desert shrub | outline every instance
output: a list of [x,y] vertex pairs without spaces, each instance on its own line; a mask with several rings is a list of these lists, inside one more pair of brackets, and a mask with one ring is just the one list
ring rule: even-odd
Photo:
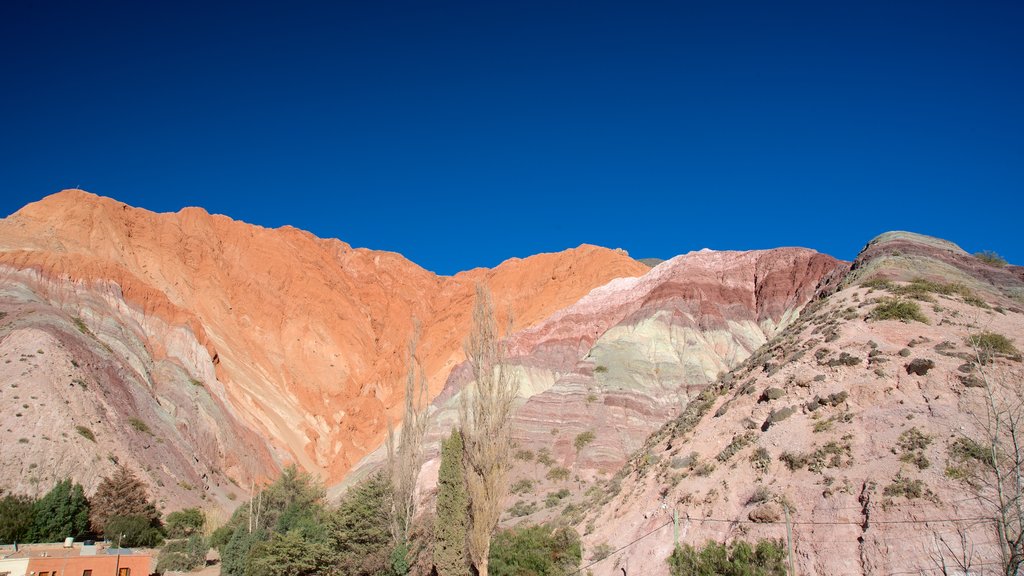
[[966,462],[974,460],[983,464],[991,466],[992,456],[990,448],[972,439],[965,437],[959,437],[949,446],[949,453],[952,458],[959,462]]
[[987,250],[973,254],[977,259],[990,265],[1000,267],[1006,266],[1008,262],[996,252]]
[[797,452],[793,452],[785,451],[779,456],[779,460],[783,462],[790,471],[796,471],[806,466],[809,460],[807,455]]
[[883,489],[883,495],[886,499],[883,503],[883,508],[890,504],[893,498],[902,497],[908,500],[922,498],[935,499],[934,494],[927,488],[922,480],[918,479],[914,479],[904,476],[902,472],[897,474],[893,481]]
[[753,442],[755,435],[751,432],[747,432],[741,435],[735,435],[730,442],[715,458],[720,462],[726,462],[735,454]]
[[594,371],[596,373],[606,373],[607,371],[607,367],[602,365],[599,365],[595,366]]
[[129,424],[136,430],[143,433],[150,434],[152,433],[148,426],[145,422],[138,418],[133,417],[129,419]]
[[698,549],[688,544],[677,546],[667,560],[672,576],[710,575],[729,576],[784,576],[786,572],[785,562],[786,554],[784,544],[778,540],[761,540],[754,546],[745,541],[737,540],[727,545],[711,542]]
[[541,464],[549,467],[555,464],[555,460],[553,459],[549,449],[543,448],[538,451],[537,456],[537,461]]
[[885,279],[876,277],[866,281],[860,283],[861,286],[872,289],[887,290],[892,289],[894,285],[890,280]]
[[970,335],[966,340],[968,344],[977,349],[983,353],[996,353],[1014,356],[1020,354],[1010,339],[1001,334],[990,332],[981,332],[981,333]]
[[515,494],[520,494],[527,493],[531,492],[534,488],[535,482],[529,479],[521,479],[513,484],[510,488],[510,493]]
[[169,538],[186,538],[194,534],[201,534],[205,523],[205,517],[202,511],[197,508],[189,508],[170,513],[166,519],[165,528]]
[[559,466],[550,469],[546,475],[547,479],[554,481],[561,481],[569,479],[570,472],[567,468]]
[[754,469],[762,472],[766,472],[770,465],[771,461],[770,453],[763,447],[758,446],[753,452],[750,457],[750,461]]
[[912,427],[902,433],[898,439],[897,444],[898,448],[904,452],[922,450],[926,449],[932,443],[932,437],[922,432],[915,427]]
[[534,454],[531,450],[525,449],[520,449],[515,452],[514,457],[518,460],[528,462],[534,460]]
[[557,528],[546,525],[520,527],[498,532],[492,540],[489,558],[491,576],[519,576],[528,574],[532,576],[565,576],[576,573],[582,558],[582,548],[579,536],[574,529],[566,527]]
[[188,538],[168,542],[161,550],[158,557],[156,572],[162,574],[167,571],[190,571],[204,565],[208,546],[200,534],[193,534]]
[[75,427],[77,433],[88,440],[96,442],[95,434],[86,426],[79,425]]
[[570,494],[570,490],[562,488],[556,492],[552,492],[548,494],[545,498],[545,507],[551,508],[558,505],[563,499],[567,498]]
[[757,487],[754,491],[748,498],[746,502],[747,505],[759,504],[771,500],[773,496],[772,491],[765,486],[762,485]]
[[879,303],[870,314],[870,318],[877,320],[897,320],[905,322],[915,321],[928,324],[928,320],[921,310],[920,306],[915,302],[898,298],[885,298]]
[[601,543],[594,547],[589,558],[590,562],[598,562],[610,556],[616,549],[606,543]]
[[536,503],[519,500],[513,506],[509,508],[508,513],[514,517],[523,517],[532,514],[538,510]]
[[588,430],[583,432],[582,432],[576,436],[574,441],[574,445],[577,450],[578,451],[590,443],[593,442],[596,437],[593,431]]

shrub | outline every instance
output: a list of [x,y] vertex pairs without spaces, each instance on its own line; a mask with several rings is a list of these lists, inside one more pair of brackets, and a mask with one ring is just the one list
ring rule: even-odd
[[515,452],[514,457],[519,460],[528,462],[534,460],[534,454],[531,450],[525,449],[520,449]]
[[590,556],[590,562],[597,562],[603,560],[612,554],[615,550],[614,548],[606,543],[602,543],[596,546],[595,546]]
[[508,510],[509,514],[514,517],[523,517],[532,514],[538,510],[536,503],[530,502],[528,503],[522,500],[519,500]]
[[193,534],[189,538],[168,542],[161,550],[158,557],[156,572],[161,574],[167,571],[190,571],[205,564],[205,558],[208,547],[200,534]]
[[887,290],[892,289],[894,285],[890,280],[885,279],[876,277],[866,281],[860,283],[861,286],[872,289]]
[[574,441],[574,445],[577,450],[578,451],[590,443],[594,441],[595,437],[596,437],[593,431],[587,430],[577,435]]
[[186,538],[194,534],[201,534],[205,523],[205,517],[202,511],[197,508],[189,508],[170,513],[167,517],[166,522],[166,529],[167,533],[170,538]]
[[977,334],[971,335],[966,339],[967,343],[978,350],[983,353],[995,353],[1013,356],[1020,353],[1013,344],[1011,340],[1004,335],[990,332],[982,332]]
[[554,481],[563,481],[569,479],[570,471],[566,468],[560,466],[551,468],[546,475],[547,479]]
[[95,443],[96,439],[94,433],[86,426],[79,425],[75,427],[78,434],[87,439]]
[[537,461],[541,464],[549,467],[555,464],[555,462],[551,455],[550,450],[546,448],[543,448],[537,452]]
[[688,544],[676,547],[667,560],[672,576],[709,575],[732,576],[784,576],[786,572],[785,561],[786,555],[785,548],[780,540],[761,540],[754,546],[745,541],[738,540],[726,545],[708,541],[700,550]]
[[994,266],[1001,267],[1005,266],[1009,263],[995,251],[985,250],[974,254],[975,257],[985,263]]
[[766,472],[771,462],[771,457],[769,452],[763,447],[758,446],[753,452],[750,457],[750,461],[754,469],[762,472]]
[[545,498],[545,506],[549,508],[556,506],[564,499],[570,495],[570,491],[564,488],[556,492],[552,492],[548,494]]
[[922,432],[915,427],[912,427],[901,434],[897,442],[897,446],[904,452],[924,450],[932,443],[932,437]]
[[897,320],[905,322],[915,321],[928,324],[928,320],[921,310],[919,305],[915,302],[910,301],[898,298],[886,298],[879,303],[870,314],[870,318],[877,320]]
[[129,424],[136,430],[140,432],[148,434],[152,434],[148,426],[145,422],[138,418],[129,418]]
[[493,576],[519,576],[525,574],[540,576],[561,576],[576,573],[582,558],[582,548],[579,536],[574,529],[566,527],[557,528],[545,525],[516,528],[499,532],[493,537],[489,558],[489,573]]
[[534,488],[534,482],[529,479],[521,479],[513,484],[510,488],[510,493],[515,494],[520,494],[532,492]]
[[770,489],[763,485],[757,487],[752,494],[748,498],[746,502],[747,505],[759,504],[771,500],[773,496],[773,494]]
[[734,436],[731,441],[715,458],[720,462],[726,462],[735,454],[753,442],[755,435],[751,432],[747,432],[743,434]]
[[930,490],[926,488],[923,481],[919,479],[913,479],[902,475],[902,473],[898,473],[894,480],[883,490],[883,494],[891,503],[891,499],[897,497],[903,497],[907,499],[916,499],[924,497],[933,498],[934,496]]

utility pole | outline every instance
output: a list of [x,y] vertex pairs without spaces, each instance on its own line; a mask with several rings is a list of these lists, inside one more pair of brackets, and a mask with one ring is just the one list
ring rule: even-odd
[[785,514],[787,534],[787,542],[790,576],[796,576],[793,552],[792,539],[792,534],[789,510],[789,506],[783,505],[783,507]]

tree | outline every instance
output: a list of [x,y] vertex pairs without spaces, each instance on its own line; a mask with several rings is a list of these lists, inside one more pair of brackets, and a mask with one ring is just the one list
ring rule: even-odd
[[335,511],[331,514],[328,522],[331,539],[336,543],[336,550],[341,561],[339,573],[345,576],[375,576],[390,572],[390,553],[392,549],[391,527],[389,513],[392,508],[392,489],[389,477],[382,473],[378,473],[350,488]]
[[201,533],[205,523],[205,517],[202,511],[197,508],[189,508],[176,511],[169,514],[166,519],[165,526],[168,537],[173,538],[186,538],[194,534]]
[[308,538],[302,534],[300,530],[292,530],[282,534],[275,534],[268,540],[255,545],[246,563],[245,576],[313,576],[330,574],[334,558],[333,552],[326,542]]
[[481,576],[488,576],[489,549],[492,534],[500,517],[501,507],[508,490],[508,472],[511,465],[510,427],[514,401],[518,391],[518,383],[503,362],[505,354],[503,345],[499,340],[490,294],[484,286],[478,284],[473,315],[473,327],[465,347],[467,357],[474,380],[474,386],[463,391],[460,407],[460,420],[463,434],[465,476],[469,499],[470,520],[467,547],[473,566]]
[[555,528],[545,525],[519,527],[502,531],[495,535],[490,553],[490,567],[492,576],[517,576],[523,574],[538,576],[565,576],[576,573],[582,558],[582,549],[578,533],[570,527]]
[[[144,484],[126,466],[118,466],[112,476],[103,478],[91,501],[90,520],[94,531],[99,534],[105,533],[107,521],[115,517],[144,517],[152,527],[160,527],[160,514],[155,505],[149,498]],[[128,524],[133,526],[138,523],[133,521]]]
[[85,496],[83,486],[65,479],[56,484],[53,489],[35,503],[33,512],[34,520],[31,536],[33,542],[51,542],[60,541],[67,537],[82,538],[89,535],[89,526],[90,504]]
[[34,501],[29,496],[8,494],[0,498],[0,543],[7,544],[18,542],[26,542],[30,535],[34,521]]
[[140,515],[118,515],[107,518],[103,535],[107,540],[123,547],[153,547],[159,545],[163,540],[163,533],[159,525],[154,525],[152,518]]
[[419,323],[414,321],[414,331],[408,347],[409,365],[405,386],[405,405],[400,436],[396,442],[394,430],[389,419],[388,426],[387,448],[388,464],[392,486],[391,532],[394,543],[392,558],[392,570],[399,574],[406,574],[413,556],[418,555],[418,551],[413,551],[410,537],[416,512],[416,485],[423,461],[423,440],[428,422],[426,409],[427,391],[426,379],[416,354],[419,332]]
[[434,534],[435,538],[433,553],[434,563],[439,576],[464,576],[468,574],[468,562],[466,558],[466,542],[469,522],[468,513],[468,498],[463,471],[463,444],[460,430],[454,429],[448,439],[442,441],[436,505],[436,513]]

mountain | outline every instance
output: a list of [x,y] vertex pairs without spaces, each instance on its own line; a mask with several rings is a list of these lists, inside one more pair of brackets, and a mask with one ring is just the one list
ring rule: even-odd
[[[869,242],[839,285],[821,291],[798,316],[747,359],[722,376],[675,417],[648,438],[622,469],[563,500],[579,512],[574,519],[588,549],[622,550],[589,568],[595,575],[667,573],[665,561],[673,549],[673,512],[679,513],[679,541],[698,546],[708,540],[786,538],[785,508],[789,508],[796,569],[801,574],[909,574],[938,565],[941,552],[974,554],[975,569],[1000,561],[988,489],[973,482],[975,469],[985,467],[985,456],[973,461],[969,447],[989,433],[987,389],[1002,389],[1015,399],[1023,376],[1019,348],[1024,342],[1024,268],[986,264],[947,241],[904,232],[887,233]],[[903,319],[888,319],[880,313],[895,302],[919,308],[917,320],[900,308]],[[998,342],[1002,348],[980,353],[974,344],[986,341]]]
[[640,275],[649,269],[623,252],[585,245],[563,252],[510,260],[493,269],[476,269],[448,277],[432,274],[397,254],[357,248],[293,228],[265,229],[191,207],[172,214],[157,214],[79,190],[66,190],[37,202],[0,221],[0,353],[4,361],[3,413],[8,437],[15,438],[0,471],[14,489],[44,491],[52,479],[70,475],[90,488],[118,461],[132,466],[168,499],[184,505],[210,497],[226,508],[253,483],[272,476],[288,461],[320,474],[328,483],[340,480],[352,465],[382,442],[388,419],[399,419],[408,344],[417,321],[422,327],[418,351],[434,394],[441,390],[451,368],[460,362],[476,283],[490,287],[501,316],[511,315],[517,327],[527,328],[614,278]]

